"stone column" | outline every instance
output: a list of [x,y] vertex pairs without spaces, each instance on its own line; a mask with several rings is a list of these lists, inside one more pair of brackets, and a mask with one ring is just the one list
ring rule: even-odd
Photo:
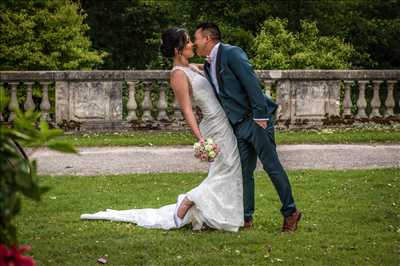
[[371,103],[372,111],[370,115],[371,118],[376,117],[380,117],[381,115],[379,111],[379,109],[381,105],[379,94],[380,85],[383,81],[378,80],[374,80],[373,83],[373,97]]
[[328,98],[326,102],[326,114],[330,117],[339,117],[340,115],[340,81],[336,80],[331,80],[333,81],[326,81],[326,85],[328,89]]
[[272,80],[264,80],[265,91],[265,95],[269,97],[270,98],[272,98],[271,90],[272,84]]
[[128,97],[127,108],[128,112],[127,121],[129,122],[138,120],[136,112],[137,108],[137,104],[136,102],[135,95],[136,91],[135,90],[136,84],[139,82],[135,81],[129,81],[127,82],[128,86]]
[[370,82],[369,81],[363,80],[361,81],[359,81],[359,96],[357,102],[358,111],[356,117],[358,119],[364,119],[369,117],[366,114],[365,109],[367,105],[367,103],[365,97],[366,84]]
[[385,102],[385,106],[386,108],[384,117],[389,117],[394,116],[394,109],[395,105],[394,94],[394,85],[398,82],[393,80],[388,80],[387,83],[387,96]]
[[8,106],[10,113],[8,120],[10,122],[14,121],[16,113],[15,115],[15,113],[19,108],[17,97],[17,87],[19,83],[17,82],[9,82],[9,84],[11,87],[11,98]]
[[33,111],[35,109],[35,105],[32,96],[32,87],[34,83],[35,82],[25,82],[25,83],[27,86],[27,92],[26,99],[24,105],[24,110],[27,111]]
[[167,121],[169,120],[166,112],[167,106],[166,91],[167,87],[167,83],[166,81],[162,81],[158,84],[160,84],[159,88],[160,92],[158,104],[157,106],[159,111],[157,119],[159,121]]
[[70,113],[70,106],[72,95],[72,94],[69,87],[70,83],[68,81],[64,80],[65,81],[55,81],[55,122],[56,124],[60,124],[66,121],[69,121],[71,116]]
[[45,121],[50,122],[49,112],[51,107],[51,105],[48,96],[48,90],[51,83],[52,82],[41,82],[42,86],[43,86],[42,93],[42,99],[40,105],[41,115],[41,119],[43,119]]
[[344,85],[345,93],[343,103],[343,116],[344,118],[348,118],[352,116],[351,109],[351,86],[353,82],[354,81],[346,80],[344,81]]
[[153,118],[151,114],[152,105],[151,100],[151,92],[152,86],[151,88],[152,82],[150,81],[145,81],[143,82],[144,88],[144,97],[142,105],[143,110],[142,121],[145,122],[149,122],[153,121]]
[[277,119],[281,120],[285,120],[287,121],[291,120],[292,112],[291,113],[292,108],[293,94],[292,90],[291,81],[289,80],[281,80],[277,81],[277,95],[276,102],[279,104],[277,112]]

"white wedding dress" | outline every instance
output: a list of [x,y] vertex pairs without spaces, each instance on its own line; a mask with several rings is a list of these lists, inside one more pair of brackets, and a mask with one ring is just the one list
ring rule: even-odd
[[220,147],[220,153],[213,162],[209,164],[208,176],[196,187],[184,194],[179,195],[178,202],[185,196],[194,203],[181,222],[176,222],[176,212],[178,203],[167,205],[157,209],[134,209],[121,211],[108,209],[94,214],[82,214],[80,219],[96,219],[135,223],[139,226],[148,228],[175,229],[191,223],[193,230],[199,230],[206,225],[215,229],[237,232],[243,224],[243,196],[242,177],[240,161],[236,138],[223,109],[217,99],[209,82],[195,66],[185,67],[175,66],[171,71],[183,70],[190,82],[194,103],[202,110],[203,118],[199,125],[200,130],[204,138],[212,138]]

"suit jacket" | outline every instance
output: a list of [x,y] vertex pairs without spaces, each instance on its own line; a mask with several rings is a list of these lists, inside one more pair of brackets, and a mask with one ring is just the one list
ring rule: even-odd
[[277,104],[269,98],[262,92],[260,83],[245,53],[241,48],[221,43],[218,49],[216,64],[216,75],[219,87],[219,93],[217,93],[214,85],[211,80],[209,63],[205,63],[204,70],[207,78],[210,82],[230,122],[234,125],[250,115],[255,119],[270,119],[272,122],[272,114],[277,110]]

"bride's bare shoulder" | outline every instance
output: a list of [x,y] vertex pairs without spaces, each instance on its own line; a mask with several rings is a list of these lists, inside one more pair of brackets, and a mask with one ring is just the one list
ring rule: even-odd
[[181,80],[179,79],[184,79],[186,76],[185,72],[181,69],[177,69],[179,68],[175,69],[172,69],[170,73],[170,76],[171,80],[177,80],[175,79]]
[[187,86],[188,82],[188,79],[185,72],[181,69],[178,68],[174,69],[173,69],[170,74],[170,83],[173,88],[179,88],[183,86]]

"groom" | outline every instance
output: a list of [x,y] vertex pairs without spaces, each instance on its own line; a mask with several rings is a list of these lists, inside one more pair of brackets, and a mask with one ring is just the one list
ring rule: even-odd
[[204,70],[233,128],[237,138],[242,168],[244,201],[245,227],[252,227],[253,223],[254,203],[254,178],[253,174],[256,167],[258,157],[278,193],[282,205],[281,212],[284,217],[282,232],[294,232],[301,217],[301,213],[296,208],[292,194],[291,187],[288,177],[278,158],[274,136],[273,115],[276,111],[278,105],[263,94],[259,82],[245,53],[241,48],[222,43],[220,30],[215,23],[203,23],[197,26],[195,34],[195,45],[198,56],[207,56],[207,61],[204,65]]

